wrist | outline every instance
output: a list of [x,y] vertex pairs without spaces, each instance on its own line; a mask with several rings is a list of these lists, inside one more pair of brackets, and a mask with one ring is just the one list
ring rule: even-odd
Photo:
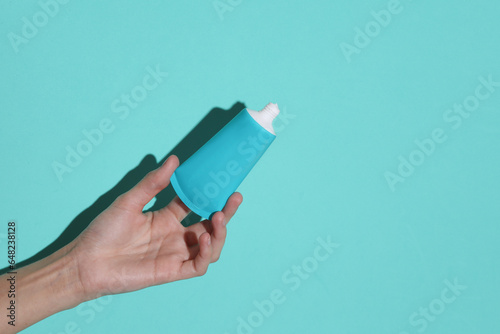
[[53,280],[59,284],[52,284],[52,293],[56,296],[66,299],[66,301],[60,305],[66,309],[70,309],[88,300],[84,289],[81,283],[78,264],[75,258],[68,254],[67,254],[55,261],[47,267],[47,271],[50,271],[48,278]]
[[53,261],[45,266],[33,269],[28,266],[18,271],[19,283],[19,303],[21,312],[27,314],[38,314],[37,319],[30,319],[28,326],[32,323],[39,321],[55,313],[72,308],[85,301],[85,293],[79,279],[77,262],[71,257],[67,255]]
[[0,333],[11,333],[18,332],[39,321],[55,313],[72,308],[87,300],[85,292],[79,278],[77,261],[64,251],[48,260],[47,258],[22,268],[10,272],[0,277],[0,290],[4,291],[12,289],[12,295],[0,294],[0,305],[7,305],[14,304],[18,318],[14,317],[15,324],[0,322]]

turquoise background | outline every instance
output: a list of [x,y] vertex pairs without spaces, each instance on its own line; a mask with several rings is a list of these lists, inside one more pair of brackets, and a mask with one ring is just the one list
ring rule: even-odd
[[[8,34],[22,35],[23,17],[31,21],[41,9],[38,1],[5,1],[0,2],[0,145],[2,156],[0,179],[0,222],[18,221],[18,261],[29,258],[57,238],[70,222],[150,153],[160,160],[214,107],[228,109],[239,100],[252,109],[261,109],[267,102],[275,101],[288,116],[280,119],[278,138],[239,189],[246,199],[229,228],[228,239],[221,258],[204,277],[100,299],[53,316],[28,329],[25,333],[238,333],[238,318],[254,320],[253,333],[498,333],[500,207],[499,202],[500,87],[495,89],[455,130],[443,117],[454,104],[470,101],[483,76],[500,82],[500,2],[491,0],[461,1],[402,0],[390,23],[374,33],[370,43],[347,60],[341,49],[341,43],[355,44],[356,28],[375,27],[371,13],[389,7],[391,1],[232,1],[231,10],[219,14],[212,1],[70,1],[15,50]],[[107,117],[116,127],[72,172],[59,181],[52,167],[53,161],[64,162],[67,145],[74,147],[85,138],[81,131],[95,128]],[[407,159],[418,147],[413,141],[428,139],[435,128],[441,128],[447,139],[392,191],[385,177],[386,172],[397,173],[400,155]],[[147,68],[158,66],[169,76],[123,119],[111,109],[112,102],[141,83]],[[271,314],[259,317],[254,301],[261,302],[280,290],[284,295]],[[311,260],[321,238],[338,244],[324,261]],[[305,266],[311,272],[306,279],[290,272],[293,265]],[[462,285],[451,303],[442,302],[454,295],[444,281]],[[427,318],[419,314],[424,309],[432,310]],[[5,230],[0,238],[5,248]]]

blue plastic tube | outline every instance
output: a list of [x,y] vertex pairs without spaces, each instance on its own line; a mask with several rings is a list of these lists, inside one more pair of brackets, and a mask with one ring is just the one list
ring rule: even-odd
[[231,194],[235,192],[238,187],[268,148],[276,137],[272,124],[273,119],[280,113],[277,105],[271,103],[259,112],[247,109],[242,110],[222,129],[193,155],[176,169],[170,180],[177,195],[188,208],[203,218],[210,218],[216,211],[221,211]]

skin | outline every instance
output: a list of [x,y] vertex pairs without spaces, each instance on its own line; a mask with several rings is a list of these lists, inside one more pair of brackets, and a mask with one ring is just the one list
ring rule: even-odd
[[[170,156],[162,166],[146,175],[134,188],[119,197],[104,211],[72,242],[51,255],[37,262],[17,270],[16,279],[16,316],[15,327],[8,324],[9,319],[2,316],[4,320],[0,321],[0,333],[15,333],[53,314],[76,306],[83,302],[107,295],[134,291],[151,286],[204,275],[210,263],[216,262],[219,258],[226,238],[226,225],[236,212],[243,199],[241,193],[234,193],[228,200],[223,210],[214,214],[211,220],[205,220],[185,228],[180,222],[191,212],[177,197],[165,207],[155,212],[142,212],[145,205],[170,183],[170,178],[180,162],[176,156]],[[11,300],[7,295],[11,284],[6,280],[11,275],[7,274],[0,277],[0,305],[7,308]]]

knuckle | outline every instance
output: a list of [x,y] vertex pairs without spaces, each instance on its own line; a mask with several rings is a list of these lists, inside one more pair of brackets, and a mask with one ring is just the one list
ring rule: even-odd
[[154,188],[158,187],[159,183],[157,179],[155,177],[153,172],[149,172],[147,178],[148,176],[148,182],[150,187]]
[[201,268],[198,273],[198,276],[202,276],[206,274],[208,270],[208,268],[209,267],[205,266]]
[[158,191],[164,188],[164,182],[161,180],[152,179],[150,182],[150,188],[154,191]]
[[127,198],[126,193],[122,193],[124,194],[119,195],[115,200],[114,202],[118,204],[126,204]]

